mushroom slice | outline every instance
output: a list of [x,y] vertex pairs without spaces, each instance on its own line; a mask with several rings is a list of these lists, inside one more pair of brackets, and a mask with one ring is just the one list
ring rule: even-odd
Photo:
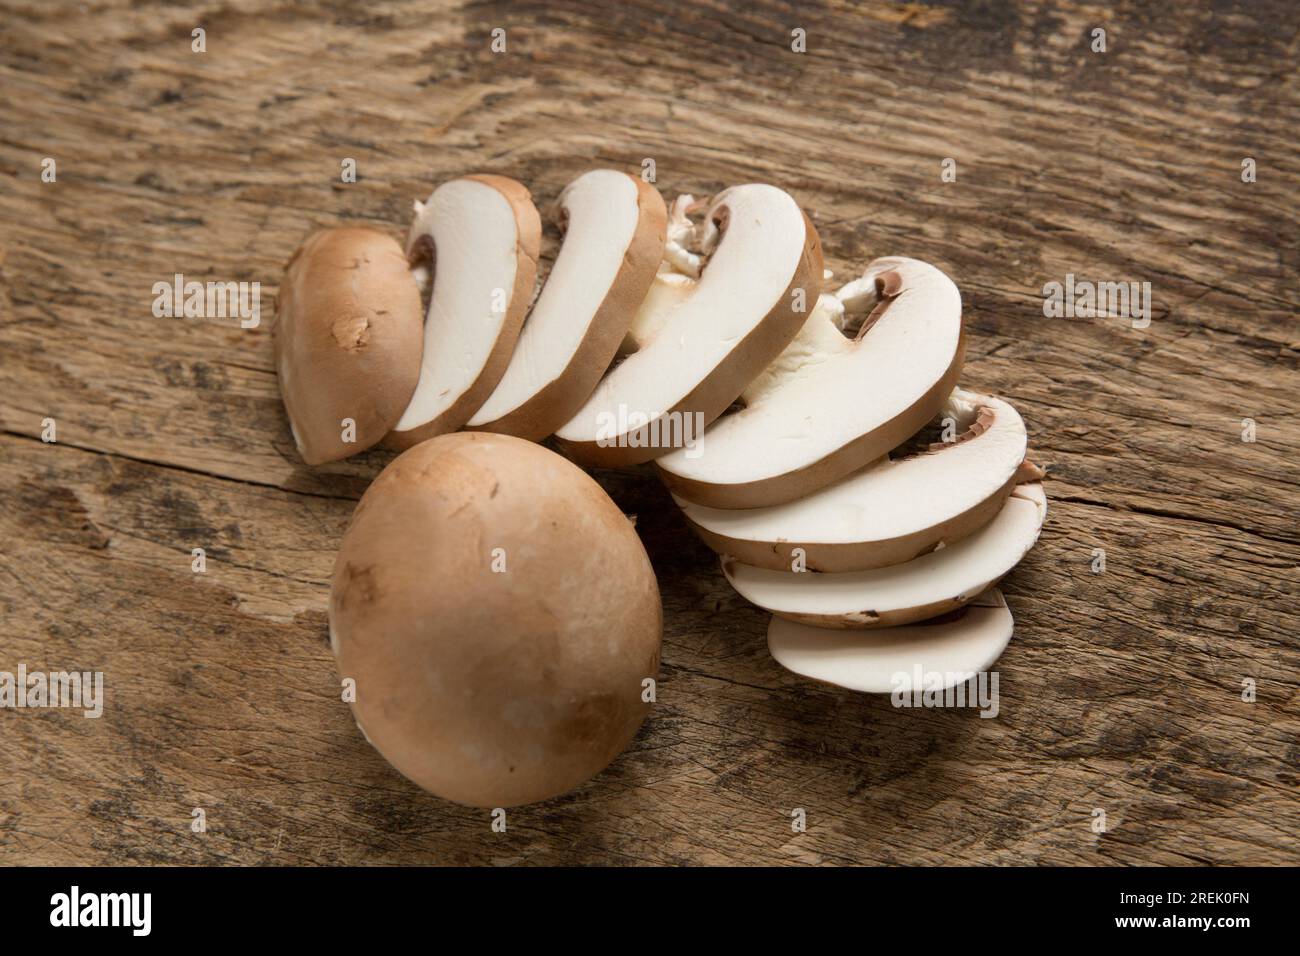
[[724,411],[751,380],[785,348],[807,316],[804,303],[816,301],[822,278],[822,255],[816,230],[786,192],[770,185],[752,184],[729,188],[713,198],[705,214],[703,251],[709,254],[698,282],[685,276],[673,295],[651,295],[634,321],[633,352],[607,374],[575,416],[555,433],[568,454],[584,465],[617,466],[646,461],[693,440],[690,436]]
[[1026,432],[1022,418],[1008,402],[956,388],[939,414],[952,419],[960,433],[952,442],[934,445],[929,451],[895,460],[883,460],[802,499],[766,508],[731,510],[709,507],[677,498],[685,517],[713,550],[754,566],[789,572],[797,566],[824,572],[857,571],[903,563],[942,544],[949,545],[991,522],[1018,481],[1038,480],[1043,474],[1025,460]]
[[279,292],[273,338],[278,381],[296,445],[305,462],[312,465],[342,459],[377,444],[400,417],[417,385],[421,352],[421,295],[397,240],[371,228],[351,227],[322,230],[309,237],[290,259]]
[[424,326],[424,349],[419,381],[408,405],[385,443],[401,450],[431,437],[460,429],[487,399],[505,372],[533,294],[541,233],[540,220],[527,189],[515,180],[495,175],[474,175],[453,180],[436,188],[427,203],[415,203],[416,216],[408,237],[407,254],[415,271],[433,283]]
[[1000,591],[993,588],[959,610],[928,622],[870,632],[822,629],[774,616],[768,627],[768,647],[773,658],[786,669],[812,679],[866,693],[886,693],[914,688],[916,673],[921,673],[925,690],[942,690],[959,685],[992,666],[1008,645],[1013,633],[1013,618]]
[[899,565],[866,571],[831,573],[777,571],[749,566],[723,556],[722,568],[733,588],[745,599],[781,617],[822,628],[877,628],[909,624],[953,611],[992,587],[1022,559],[1038,538],[1048,508],[1041,483],[1018,485],[992,522],[961,541]]
[[[673,492],[697,503],[725,508],[757,508],[783,503],[809,494],[881,457],[916,432],[938,411],[959,378],[964,352],[960,294],[951,280],[936,267],[914,259],[891,257],[872,261],[863,277],[872,293],[862,294],[863,280],[852,283],[835,296],[823,295],[794,342],[740,395],[744,407],[712,424],[692,455],[678,449],[656,461],[662,480]],[[861,313],[872,303],[875,309],[864,315],[856,339],[841,332],[845,304]]]
[[468,427],[540,440],[568,421],[590,395],[614,357],[663,258],[667,210],[658,190],[638,178],[614,170],[594,170],[575,179],[562,193],[558,202],[566,229],[564,241],[540,295],[526,321],[506,372],[488,399],[469,420]]

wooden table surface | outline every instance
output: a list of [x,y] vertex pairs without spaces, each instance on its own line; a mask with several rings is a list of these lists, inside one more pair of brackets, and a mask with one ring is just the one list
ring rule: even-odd
[[[966,3],[525,3],[129,4],[6,3],[0,16],[0,450],[0,670],[103,670],[107,704],[97,721],[63,710],[0,710],[0,863],[1297,864],[1300,431],[1297,22],[1295,3]],[[492,170],[521,179],[546,203],[577,173],[599,165],[638,171],[649,157],[666,196],[761,180],[788,188],[812,215],[838,278],[884,253],[924,257],[953,275],[963,294],[970,345],[963,383],[1007,396],[1027,418],[1033,458],[1050,467],[1050,513],[1040,544],[1004,583],[1017,634],[1000,663],[1000,712],[894,709],[889,701],[812,684],[780,669],[765,651],[766,615],[734,595],[648,471],[598,476],[638,525],[660,578],[667,622],[657,707],[631,748],[591,784],[559,800],[511,811],[503,835],[483,812],[445,804],[406,782],[364,743],[340,697],[325,616],[332,559],[357,497],[391,456],[380,451],[321,469],[304,467],[294,450],[271,362],[272,297],[287,257],[312,228],[361,221],[403,235],[412,201],[456,174]],[[179,272],[188,279],[262,282],[265,321],[155,318],[152,285]],[[1045,318],[1042,287],[1065,278],[1151,283],[1152,320],[1143,330],[1124,318]],[[206,549],[207,572],[191,571],[192,548]],[[358,182],[340,182],[346,158],[356,159]],[[206,30],[206,53],[192,52],[193,28]]]

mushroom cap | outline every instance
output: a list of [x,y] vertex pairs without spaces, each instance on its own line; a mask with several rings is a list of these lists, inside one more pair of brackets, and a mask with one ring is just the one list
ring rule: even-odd
[[448,800],[479,807],[504,807],[542,800],[572,790],[600,771],[629,744],[647,713],[642,681],[657,674],[662,625],[659,591],[647,556],[629,520],[595,481],[566,459],[530,441],[492,433],[470,431],[431,439],[397,456],[364,494],[342,543],[334,571],[330,605],[331,637],[342,676],[356,679],[355,715],[366,736],[392,765],[420,786]]
[[[422,347],[422,310],[419,289],[397,240],[365,226],[324,229],[310,236],[290,259],[279,291],[273,341],[280,390],[298,449],[306,462],[313,465],[348,457],[378,443],[399,419],[418,382]],[[344,442],[344,418],[355,421],[355,442]]]

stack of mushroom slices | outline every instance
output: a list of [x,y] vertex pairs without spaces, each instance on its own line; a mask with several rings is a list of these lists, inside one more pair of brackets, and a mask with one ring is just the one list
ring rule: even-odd
[[[1014,407],[1002,399],[956,387],[964,352],[960,295],[951,280],[934,266],[904,257],[872,261],[864,275],[833,294],[822,294],[793,343],[746,388],[734,410],[713,422],[695,447],[676,449],[655,460],[657,468],[691,526],[720,557],[723,573],[740,596],[775,615],[768,628],[769,651],[780,664],[800,675],[863,692],[888,693],[920,666],[930,690],[951,688],[992,665],[1012,638],[1013,619],[996,585],[1036,543],[1047,512],[1042,471],[1026,459],[1026,426]],[[898,449],[928,425],[940,427],[942,440],[907,454]]]
[[[378,444],[401,449],[464,427],[538,440],[551,436],[580,465],[615,467],[652,461],[692,526],[722,558],[723,572],[742,597],[774,613],[768,642],[775,659],[797,673],[864,691],[885,689],[898,661],[957,676],[992,664],[1011,636],[1012,619],[995,585],[1035,543],[1047,511],[1040,471],[1026,460],[1026,427],[1010,403],[957,387],[965,353],[960,294],[945,273],[917,259],[883,257],[834,294],[819,294],[825,277],[820,241],[813,224],[788,192],[767,184],[735,185],[702,202],[684,194],[667,207],[655,187],[622,172],[596,169],[571,181],[556,203],[563,243],[544,283],[537,274],[542,222],[526,186],[498,175],[470,175],[443,183],[417,208],[404,248],[382,232],[352,227],[318,232],[291,258],[281,290],[275,336],[277,371],[295,442],[309,465],[338,460]],[[933,422],[945,439],[915,454],[899,452]]]
[[329,228],[313,235],[291,259],[281,289],[275,335],[277,371],[295,442],[310,465],[343,459],[378,444],[402,450],[430,438],[467,428],[541,440],[563,426],[587,399],[616,354],[664,256],[667,210],[655,187],[615,170],[592,170],[569,183],[555,206],[563,243],[538,295],[541,218],[525,185],[499,175],[473,175],[450,180],[435,189],[426,203],[417,202],[405,249],[384,234],[364,228]]

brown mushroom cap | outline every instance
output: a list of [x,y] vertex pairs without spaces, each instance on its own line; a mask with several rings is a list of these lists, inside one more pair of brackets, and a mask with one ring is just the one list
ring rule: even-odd
[[[298,449],[306,463],[314,465],[347,457],[377,444],[399,419],[416,387],[421,362],[423,317],[419,290],[399,242],[379,231],[362,227],[325,229],[310,236],[290,259],[279,293],[273,343],[280,390]],[[355,421],[355,442],[344,442],[344,419]]]
[[355,715],[371,743],[406,777],[445,799],[472,806],[503,807],[541,800],[566,792],[595,775],[629,744],[647,713],[642,681],[657,674],[662,624],[660,596],[647,555],[627,518],[594,480],[561,456],[523,439],[475,431],[437,437],[404,452],[381,473],[359,503],[336,560],[330,604],[331,638],[343,677],[356,679]]

